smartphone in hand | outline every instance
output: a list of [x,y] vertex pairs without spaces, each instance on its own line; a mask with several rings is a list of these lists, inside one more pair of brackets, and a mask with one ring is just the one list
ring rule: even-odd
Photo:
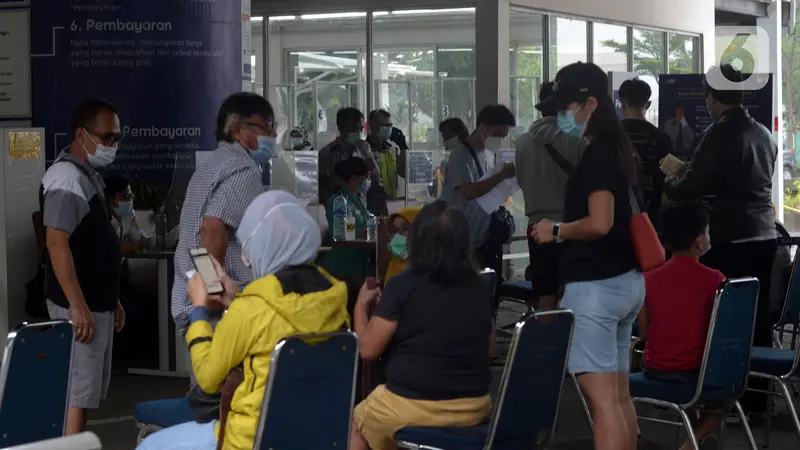
[[365,281],[368,289],[373,290],[377,288],[378,286],[378,282],[377,278],[373,277],[367,277]]
[[216,269],[206,248],[197,248],[189,249],[190,256],[197,271],[205,283],[208,293],[213,295],[220,294],[224,291],[224,288],[220,282],[217,274]]

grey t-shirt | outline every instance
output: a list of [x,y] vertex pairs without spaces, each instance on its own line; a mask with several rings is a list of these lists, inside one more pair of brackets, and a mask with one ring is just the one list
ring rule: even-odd
[[[450,153],[449,160],[445,169],[445,176],[441,199],[450,205],[460,208],[467,217],[471,238],[471,246],[473,250],[480,248],[487,240],[491,218],[489,214],[485,212],[475,200],[466,200],[458,189],[459,185],[473,183],[479,181],[481,177],[470,151],[463,143],[459,143]],[[476,152],[478,160],[482,162],[484,175],[490,172],[494,165],[494,155],[490,152],[484,150]]]

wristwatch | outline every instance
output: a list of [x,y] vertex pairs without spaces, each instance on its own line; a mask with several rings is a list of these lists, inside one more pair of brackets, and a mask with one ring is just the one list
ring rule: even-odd
[[554,223],[553,226],[553,235],[556,243],[560,242],[564,241],[563,240],[560,235],[561,227],[562,223]]

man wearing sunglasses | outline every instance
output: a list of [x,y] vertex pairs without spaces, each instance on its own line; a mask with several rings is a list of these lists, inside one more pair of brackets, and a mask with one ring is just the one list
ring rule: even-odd
[[76,341],[73,351],[66,434],[75,434],[84,430],[86,422],[85,409],[96,409],[106,394],[110,378],[113,335],[124,327],[125,313],[118,299],[121,264],[121,251],[117,234],[111,223],[112,211],[106,198],[104,181],[95,170],[113,163],[121,136],[117,107],[99,98],[80,102],[74,112],[71,125],[72,141],[45,173],[40,190],[40,201],[47,248],[45,268],[45,294],[50,319],[71,320],[75,329]]
[[248,206],[263,191],[260,165],[268,164],[275,155],[276,140],[275,115],[272,106],[263,96],[244,92],[231,95],[223,103],[218,113],[216,135],[218,146],[196,169],[189,183],[180,219],[178,244],[174,259],[175,276],[172,294],[171,311],[177,327],[184,335],[187,329],[191,303],[187,295],[187,282],[186,273],[194,268],[189,252],[191,248],[204,247],[216,260],[221,262],[224,270],[241,289],[251,281],[252,273],[241,259],[241,246],[234,235]]

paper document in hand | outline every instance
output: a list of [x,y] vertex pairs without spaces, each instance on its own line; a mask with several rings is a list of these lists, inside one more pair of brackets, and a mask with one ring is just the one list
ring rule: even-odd
[[685,163],[673,155],[669,154],[660,162],[660,169],[667,175],[678,175],[683,169],[686,163]]
[[516,177],[507,179],[498,184],[488,193],[476,199],[476,200],[483,210],[490,214],[496,211],[499,206],[503,205],[506,201],[510,197],[520,189]]

